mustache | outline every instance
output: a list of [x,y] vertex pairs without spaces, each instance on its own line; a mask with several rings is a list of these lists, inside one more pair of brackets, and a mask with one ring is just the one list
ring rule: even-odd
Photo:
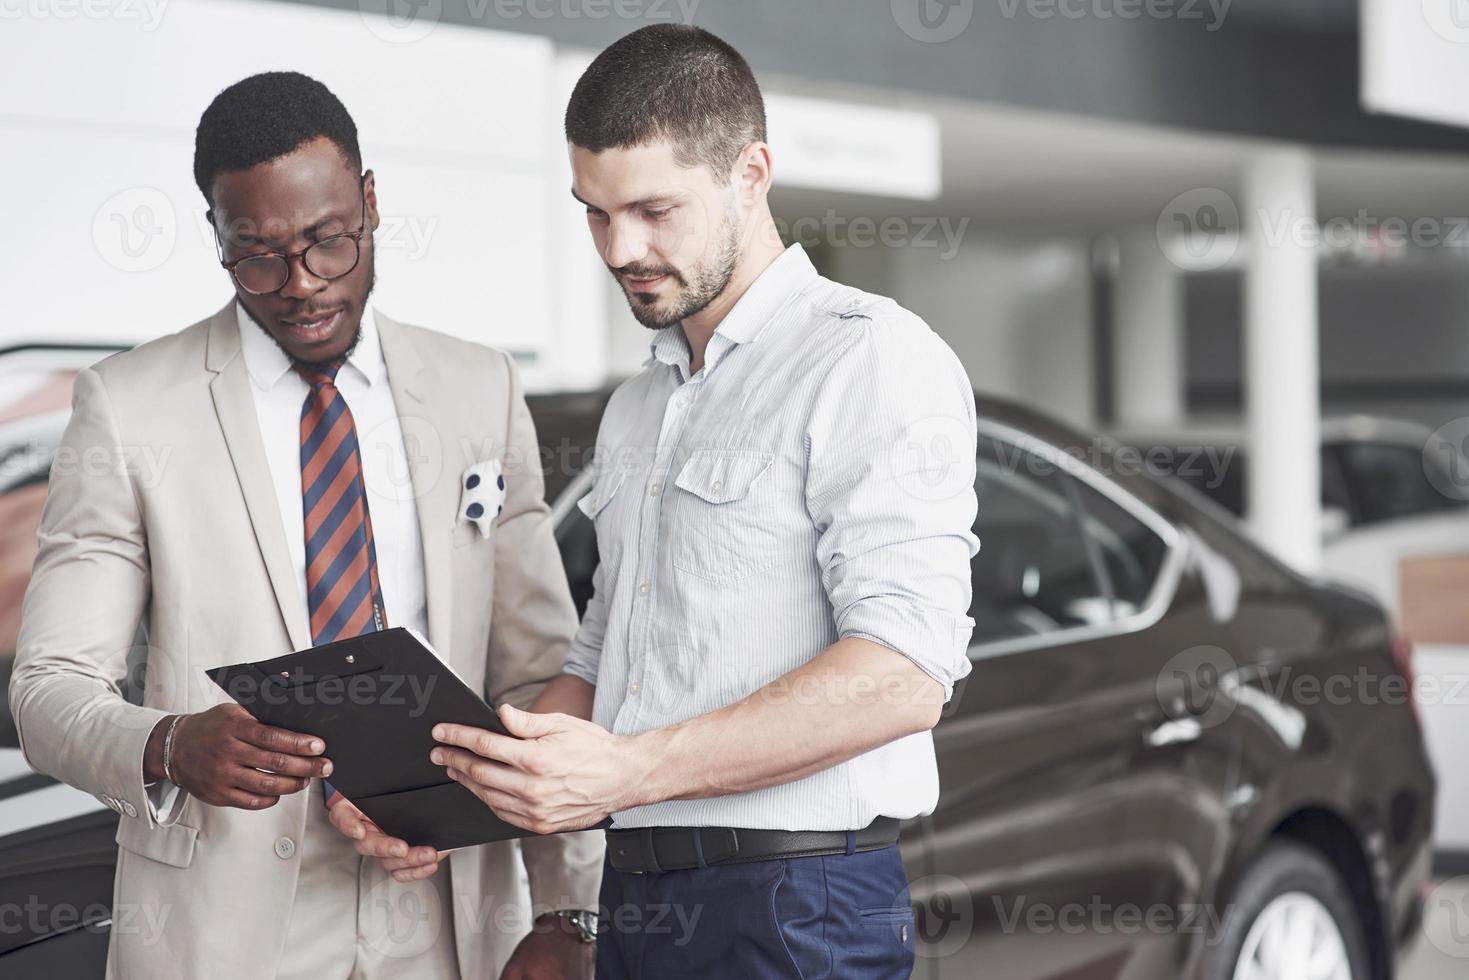
[[671,266],[658,266],[633,263],[619,268],[609,268],[613,275],[620,278],[626,276],[648,279],[666,275],[672,277],[681,284],[685,282],[679,271]]

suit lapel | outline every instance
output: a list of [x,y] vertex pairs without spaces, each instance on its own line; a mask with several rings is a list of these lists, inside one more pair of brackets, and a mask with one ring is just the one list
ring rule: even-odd
[[433,378],[403,327],[374,309],[389,382],[400,421],[411,478],[422,544],[429,640],[444,658],[451,659],[452,602],[452,533],[458,505],[458,473],[449,466],[455,430],[444,413],[441,394],[433,385]]
[[264,563],[293,649],[305,649],[312,645],[307,612],[290,557],[278,502],[261,438],[251,383],[240,348],[239,327],[232,301],[211,320],[205,365],[217,375],[210,384],[214,405]]

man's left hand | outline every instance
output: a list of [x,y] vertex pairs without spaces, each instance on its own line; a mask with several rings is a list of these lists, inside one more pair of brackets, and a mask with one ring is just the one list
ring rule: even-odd
[[501,975],[501,980],[592,980],[595,968],[595,944],[583,942],[574,931],[554,917],[544,916],[536,921],[532,931],[517,946]]
[[645,792],[653,769],[652,760],[638,757],[630,748],[632,739],[614,735],[598,725],[568,715],[528,713],[505,704],[498,714],[513,738],[473,727],[444,723],[434,726],[434,738],[446,744],[431,751],[432,762],[446,766],[449,776],[469,788],[504,821],[539,834],[574,831],[593,826],[612,813],[647,801],[635,795]]

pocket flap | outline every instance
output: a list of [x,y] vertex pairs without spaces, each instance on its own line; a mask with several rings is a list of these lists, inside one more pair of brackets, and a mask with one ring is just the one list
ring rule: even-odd
[[599,475],[592,490],[577,501],[577,507],[590,519],[594,520],[613,498],[625,478],[625,470],[618,469]]
[[756,482],[770,467],[774,459],[773,454],[738,450],[697,450],[692,453],[680,471],[674,484],[713,504],[729,503],[744,498]]
[[[179,868],[187,868],[191,863],[198,830],[193,827],[178,823],[165,826],[156,826],[150,830],[141,816],[137,818],[122,818],[115,839],[119,846],[132,852],[162,863]],[[185,801],[177,801],[176,805],[183,806]]]

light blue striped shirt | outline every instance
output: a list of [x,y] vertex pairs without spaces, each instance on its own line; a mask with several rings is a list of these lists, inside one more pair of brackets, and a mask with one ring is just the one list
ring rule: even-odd
[[[633,734],[669,725],[728,706],[811,660],[841,638],[863,637],[901,652],[942,685],[945,699],[968,670],[970,560],[975,553],[975,406],[969,381],[955,354],[921,319],[892,302],[820,277],[798,244],[785,252],[756,280],[714,333],[701,371],[690,377],[690,352],[680,325],[657,332],[645,369],[620,386],[609,401],[598,436],[593,489],[578,505],[595,523],[600,556],[591,600],[564,669],[596,685],[593,721],[617,734]],[[931,735],[925,731],[788,784],[713,799],[662,802],[613,815],[617,827],[722,826],[793,830],[843,830],[863,827],[880,815],[909,818],[933,811],[939,785]],[[780,695],[794,701],[839,698],[866,712],[884,693],[856,686],[843,691],[792,688]]]

